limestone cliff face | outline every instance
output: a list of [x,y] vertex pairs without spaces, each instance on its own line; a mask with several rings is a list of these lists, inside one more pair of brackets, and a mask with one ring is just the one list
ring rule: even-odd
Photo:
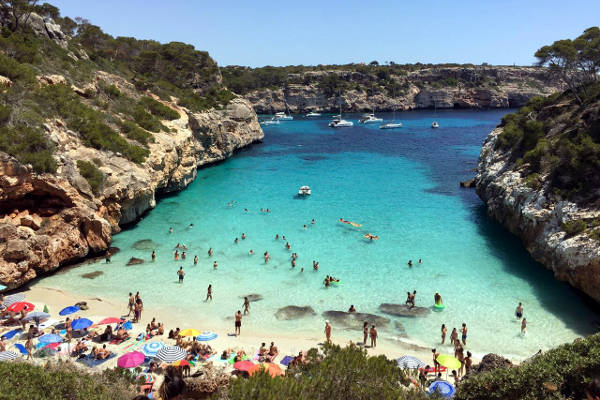
[[[42,273],[51,271],[66,263],[106,250],[110,244],[112,234],[120,231],[120,226],[135,221],[145,212],[156,205],[155,195],[181,190],[195,179],[197,167],[228,158],[236,150],[262,139],[263,133],[250,103],[240,98],[232,100],[225,109],[194,113],[171,104],[180,114],[180,119],[162,122],[171,130],[154,134],[156,142],[149,146],[151,154],[143,164],[138,165],[123,158],[120,154],[84,147],[77,132],[67,129],[60,120],[47,121],[46,128],[57,148],[56,156],[59,167],[56,174],[36,174],[4,153],[0,153],[0,283],[12,288],[18,287]],[[94,160],[106,177],[101,193],[93,194],[89,184],[79,173],[75,160]]]
[[[256,112],[266,114],[285,109],[284,99],[292,113],[303,113],[308,111],[337,112],[340,100],[337,93],[327,93],[319,84],[319,79],[328,74],[335,74],[349,87],[343,91],[341,102],[345,111],[350,112],[370,111],[374,107],[379,111],[407,110],[429,108],[498,108],[519,107],[525,104],[533,96],[553,93],[562,87],[558,81],[548,78],[543,69],[534,67],[450,67],[423,69],[409,73],[405,76],[391,78],[404,88],[400,92],[390,93],[379,86],[378,78],[372,75],[346,71],[314,71],[301,74],[289,74],[286,89],[262,89],[248,93],[244,96],[252,103]],[[374,96],[370,94],[372,88],[376,88]]]
[[478,194],[487,205],[489,215],[506,227],[514,234],[521,238],[527,249],[535,259],[553,271],[556,278],[568,282],[600,303],[600,244],[584,232],[569,238],[561,225],[565,222],[575,220],[591,220],[600,217],[599,203],[582,206],[570,201],[562,200],[554,196],[544,176],[540,178],[543,183],[540,189],[529,188],[509,151],[503,152],[495,147],[498,137],[502,132],[502,128],[497,128],[489,135],[484,144],[480,156],[476,179],[476,189]]

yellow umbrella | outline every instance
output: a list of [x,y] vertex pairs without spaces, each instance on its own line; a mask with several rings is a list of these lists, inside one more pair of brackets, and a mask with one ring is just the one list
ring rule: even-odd
[[190,337],[194,337],[200,335],[201,333],[201,332],[195,329],[185,329],[181,331],[180,331],[179,335],[182,336]]
[[439,355],[437,358],[437,362],[441,365],[446,367],[451,370],[458,370],[461,366],[461,361],[456,358],[450,355]]

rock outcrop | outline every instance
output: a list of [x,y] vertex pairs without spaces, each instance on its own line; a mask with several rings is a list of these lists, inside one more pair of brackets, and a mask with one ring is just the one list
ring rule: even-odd
[[313,308],[309,306],[295,306],[291,305],[278,309],[274,316],[279,320],[293,320],[310,316],[316,315],[316,314]]
[[334,325],[348,329],[357,330],[362,330],[364,322],[368,322],[369,325],[374,324],[379,327],[386,327],[389,323],[391,321],[387,318],[372,314],[365,313],[349,312],[330,310],[332,311],[326,311],[322,314],[324,318],[329,320]]
[[[377,76],[353,71],[332,70],[328,71],[312,71],[301,74],[288,74],[286,89],[276,89],[266,88],[253,91],[245,95],[258,113],[268,114],[288,108],[292,113],[304,113],[309,111],[328,112],[338,112],[340,101],[345,112],[358,112],[371,111],[373,107],[379,111],[407,110],[429,108],[498,108],[519,107],[525,104],[533,96],[551,94],[563,86],[556,80],[549,78],[542,68],[528,67],[472,66],[474,67],[436,67],[420,69],[402,76],[392,75],[390,79],[403,89],[398,92],[392,91],[379,86],[381,82]],[[346,86],[340,99],[337,91],[331,92],[321,85],[320,81],[327,75],[336,75]]]
[[379,309],[380,311],[384,313],[396,316],[405,317],[418,317],[427,316],[431,312],[428,308],[416,306],[414,307],[410,307],[404,304],[399,304],[381,303]]
[[[248,101],[237,97],[222,110],[212,109],[202,113],[194,113],[171,104],[180,114],[180,119],[163,122],[171,131],[154,134],[155,142],[149,145],[151,153],[144,163],[138,165],[113,152],[99,150],[84,146],[78,134],[66,128],[60,120],[48,121],[45,126],[50,138],[56,144],[57,174],[37,174],[8,155],[0,152],[0,282],[10,288],[15,288],[60,266],[106,250],[110,245],[113,234],[119,232],[122,225],[134,222],[145,212],[154,207],[156,194],[172,192],[183,189],[195,179],[197,168],[230,157],[234,151],[261,139],[263,135],[255,113]],[[87,182],[80,174],[76,164],[76,160],[94,160],[105,177],[103,189],[95,196]],[[111,77],[102,73],[105,80]]]
[[565,231],[563,223],[570,221],[585,220],[589,221],[600,218],[600,208],[597,203],[583,205],[562,198],[553,194],[551,185],[547,177],[540,177],[543,183],[537,189],[528,185],[522,169],[518,167],[510,151],[503,151],[496,144],[504,128],[499,127],[492,131],[483,145],[480,157],[476,179],[476,190],[478,194],[487,205],[488,214],[520,238],[533,258],[553,271],[556,278],[568,282],[600,303],[600,243],[585,232],[569,236]]
[[493,353],[489,353],[484,356],[479,364],[472,367],[471,373],[475,374],[479,373],[492,371],[499,368],[509,368],[514,366],[511,361],[503,357]]

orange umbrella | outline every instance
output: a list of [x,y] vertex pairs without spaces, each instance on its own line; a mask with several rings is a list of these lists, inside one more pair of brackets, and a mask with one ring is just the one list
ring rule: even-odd
[[283,375],[283,372],[279,366],[273,363],[263,363],[261,364],[257,364],[248,370],[249,375],[251,376],[261,370],[265,370],[267,372],[273,377]]
[[190,366],[190,363],[186,360],[178,360],[171,364],[174,366]]

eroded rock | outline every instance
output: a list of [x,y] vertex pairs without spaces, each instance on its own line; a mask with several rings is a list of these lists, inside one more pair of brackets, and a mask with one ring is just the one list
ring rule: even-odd
[[276,311],[275,316],[278,320],[291,320],[303,318],[309,316],[317,315],[316,314],[313,308],[309,306],[296,306],[292,305],[281,308]]
[[149,239],[143,239],[135,242],[132,246],[133,249],[140,250],[151,251],[157,248],[159,246],[153,240]]
[[139,258],[131,257],[127,263],[126,264],[127,266],[143,264],[144,262],[144,260]]
[[82,278],[91,279],[93,279],[103,274],[103,271],[92,271],[94,272],[86,273],[81,275]]
[[249,301],[252,302],[256,302],[262,300],[263,300],[263,296],[259,294],[247,294],[249,295],[241,296],[239,297],[241,298],[248,297]]
[[416,306],[411,308],[404,304],[400,304],[382,303],[379,308],[380,311],[384,313],[396,316],[405,317],[421,317],[426,316],[432,311],[428,308]]
[[338,311],[330,310],[332,311],[327,311],[322,314],[324,318],[329,320],[334,325],[355,330],[362,330],[365,321],[369,323],[369,325],[374,324],[379,327],[384,327],[388,325],[390,321],[388,318],[372,314],[364,313],[350,313],[342,311]]

